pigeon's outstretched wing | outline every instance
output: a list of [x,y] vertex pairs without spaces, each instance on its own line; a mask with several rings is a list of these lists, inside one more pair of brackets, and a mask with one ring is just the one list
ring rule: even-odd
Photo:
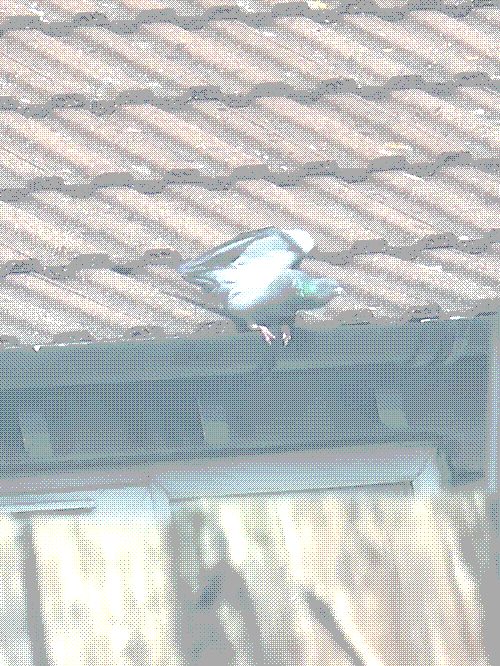
[[243,233],[231,240],[214,248],[204,255],[181,264],[177,270],[186,281],[201,287],[208,292],[220,286],[220,271],[231,266],[250,268],[254,263],[256,270],[262,272],[265,263],[272,267],[272,272],[282,269],[296,269],[301,261],[314,246],[314,241],[306,231],[296,229],[292,230],[284,230],[273,227],[268,227],[259,230]]
[[288,230],[268,227],[239,235],[230,241],[218,246],[202,256],[185,262],[176,269],[185,281],[202,288],[207,294],[205,303],[183,296],[186,300],[231,318],[237,326],[244,323],[252,330],[258,330],[270,345],[275,338],[268,326],[281,326],[284,347],[290,341],[292,328],[297,311],[303,309],[318,309],[344,290],[333,279],[313,278],[297,268],[301,261],[314,248],[314,241],[308,232],[301,229]]

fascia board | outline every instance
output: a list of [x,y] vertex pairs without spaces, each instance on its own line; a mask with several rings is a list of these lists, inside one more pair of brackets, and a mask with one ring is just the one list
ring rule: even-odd
[[[254,372],[261,364],[268,352],[261,339],[250,333],[238,337],[221,335],[210,338],[178,338],[107,341],[71,344],[9,347],[0,344],[0,390],[44,388],[96,384],[110,384],[150,380],[187,379]],[[466,320],[406,324],[402,326],[351,326],[339,327],[329,332],[297,331],[293,344],[279,352],[275,368],[282,371],[312,368],[349,366],[377,363],[403,363],[421,353],[430,355],[444,339],[449,338],[451,348],[456,339],[470,341],[459,352],[465,355],[485,354],[488,347],[475,344],[473,335],[468,337],[463,333],[473,329],[479,332],[488,322],[477,320]]]

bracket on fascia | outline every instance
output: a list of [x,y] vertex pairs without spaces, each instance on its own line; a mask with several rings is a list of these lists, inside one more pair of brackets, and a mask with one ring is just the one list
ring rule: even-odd
[[33,459],[51,459],[53,456],[53,452],[50,435],[48,422],[46,418],[43,414],[36,412],[21,412],[19,416],[19,422],[22,435],[24,448],[29,457]]
[[223,448],[230,446],[230,429],[228,419],[227,408],[225,404],[209,395],[205,395],[203,399],[198,399],[197,402],[202,423],[204,441],[208,447]]
[[376,402],[379,419],[387,428],[398,430],[403,430],[408,428],[408,422],[404,411],[402,394],[398,391],[388,389],[376,392]]
[[443,341],[439,348],[429,347],[421,347],[414,356],[409,366],[411,369],[419,369],[425,366],[431,367],[435,365],[440,364],[447,366],[464,357],[469,346],[470,340],[470,330],[462,333],[458,333],[454,338],[450,349]]
[[460,335],[455,338],[450,353],[444,361],[443,365],[447,366],[453,363],[464,356],[466,351],[469,344],[469,334],[465,335]]

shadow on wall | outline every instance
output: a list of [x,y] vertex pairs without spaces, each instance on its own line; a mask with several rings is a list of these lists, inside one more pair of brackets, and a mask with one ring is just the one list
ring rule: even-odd
[[390,666],[487,665],[481,634],[481,609],[476,582],[480,567],[478,556],[486,529],[480,506],[472,496],[445,496],[425,502],[411,498],[344,496],[328,493],[204,500],[174,504],[172,536],[174,587],[176,591],[178,644],[187,666],[204,663],[260,665],[335,666],[380,664]]
[[481,612],[496,623],[497,598],[489,582],[482,581],[484,591],[480,601],[477,581],[485,570],[487,523],[481,493],[438,496],[427,501],[392,495],[326,492],[211,499],[172,503],[173,523],[162,541],[163,530],[148,520],[113,521],[87,516],[32,517],[28,524],[5,517],[0,520],[0,540],[3,605],[0,614],[0,662],[15,666],[43,665],[41,652],[33,662],[32,645],[44,646],[47,662],[59,666],[100,662],[112,666],[193,666],[204,664],[240,666],[353,666],[487,666]]

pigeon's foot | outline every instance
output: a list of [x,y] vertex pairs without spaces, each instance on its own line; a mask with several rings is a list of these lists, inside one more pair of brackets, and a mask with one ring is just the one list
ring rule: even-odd
[[286,347],[287,345],[290,341],[292,336],[291,335],[291,330],[289,326],[285,325],[281,327],[282,335],[283,347]]
[[269,345],[272,345],[273,340],[277,339],[276,338],[272,332],[265,326],[254,324],[248,324],[249,328],[253,330],[258,330],[262,335]]

